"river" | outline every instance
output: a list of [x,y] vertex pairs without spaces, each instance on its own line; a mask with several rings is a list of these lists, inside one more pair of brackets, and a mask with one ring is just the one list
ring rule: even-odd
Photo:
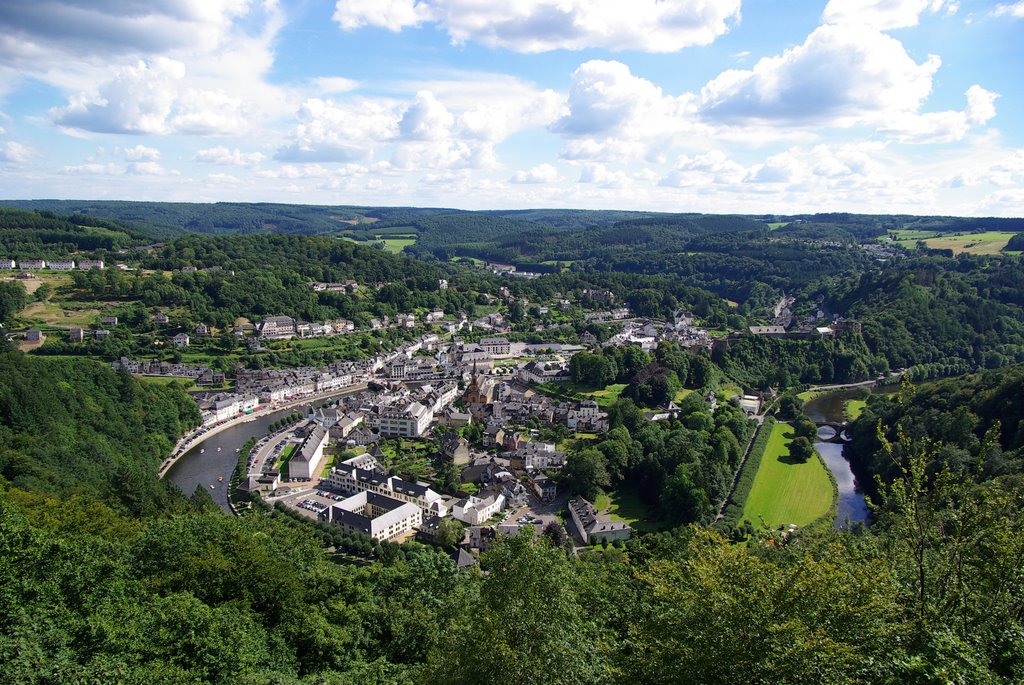
[[[238,454],[235,450],[240,449],[250,437],[262,437],[268,433],[270,424],[283,417],[298,412],[307,412],[310,407],[307,404],[257,416],[253,420],[241,423],[211,436],[188,451],[168,471],[166,479],[178,486],[186,496],[191,496],[198,485],[204,488],[221,508],[229,511],[227,499],[229,481],[237,463]],[[313,403],[316,407],[333,400],[324,399]],[[218,477],[223,477],[222,481],[218,482]]]
[[[870,513],[862,491],[858,487],[855,477],[848,462],[843,455],[843,444],[834,443],[817,440],[815,447],[834,476],[838,487],[838,500],[837,515],[833,525],[837,528],[844,528],[848,523],[865,521]],[[844,407],[848,399],[861,397],[862,393],[855,390],[848,390],[829,393],[810,400],[805,404],[804,411],[812,421],[819,422],[826,421],[841,422],[845,420]]]

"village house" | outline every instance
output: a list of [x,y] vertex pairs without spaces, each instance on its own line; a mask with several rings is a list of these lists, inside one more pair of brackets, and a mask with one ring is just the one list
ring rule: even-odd
[[290,339],[296,335],[296,322],[292,317],[286,316],[274,316],[265,318],[261,323],[259,329],[259,334],[261,338],[270,339]]
[[77,267],[80,270],[88,270],[95,269],[102,270],[105,268],[103,260],[79,260]]
[[479,341],[479,345],[481,349],[491,355],[508,355],[510,352],[510,342],[505,338],[499,336],[494,338],[484,338]]
[[102,316],[99,323],[103,326],[114,326],[118,325],[118,317],[114,316]]
[[479,498],[472,495],[454,504],[452,514],[454,518],[470,525],[480,525],[502,510],[505,498],[501,494],[483,498]]
[[83,328],[79,327],[70,327],[68,335],[68,341],[75,343],[80,343],[84,341],[84,332]]
[[190,339],[188,333],[179,333],[172,338],[172,343],[177,347],[188,347],[190,344]]
[[25,337],[26,341],[32,343],[40,343],[45,340],[45,336],[41,330],[35,329],[31,329],[25,332]]
[[401,410],[393,409],[386,410],[380,414],[380,421],[379,430],[382,435],[410,437],[420,437],[429,426],[433,418],[433,412],[427,407],[417,402],[413,402]]
[[111,331],[107,329],[98,329],[93,332],[94,340],[102,340],[107,338],[111,333]]
[[600,515],[592,504],[583,498],[578,498],[569,501],[569,509],[576,534],[582,543],[586,545],[621,540],[628,540],[631,535],[631,527],[623,521],[610,519]]
[[163,312],[157,312],[154,316],[154,323],[161,325],[165,325],[169,323],[169,317]]
[[196,325],[194,332],[197,337],[204,337],[210,335],[210,330],[208,326],[204,323],[200,323]]
[[441,436],[439,443],[439,450],[441,454],[448,458],[453,460],[454,464],[459,465],[468,464],[470,459],[470,451],[467,440],[452,431]]

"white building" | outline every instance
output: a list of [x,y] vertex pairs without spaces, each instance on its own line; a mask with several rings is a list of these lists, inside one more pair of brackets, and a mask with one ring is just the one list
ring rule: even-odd
[[328,430],[320,425],[316,425],[295,451],[289,461],[289,477],[308,480],[318,477],[323,466],[324,458],[324,449],[330,436]]
[[362,454],[331,468],[327,478],[322,480],[321,484],[347,494],[354,494],[365,491],[371,492],[412,504],[420,508],[424,517],[435,516],[447,516],[449,512],[442,496],[427,486],[409,482],[394,476],[389,476]]
[[22,260],[19,262],[20,268],[25,270],[38,269],[47,269],[47,262],[44,260],[31,260]]
[[266,317],[261,323],[259,329],[260,337],[272,339],[290,339],[296,335],[296,324],[293,318],[286,316]]
[[467,498],[459,501],[453,507],[453,517],[470,525],[480,525],[502,510],[505,500],[504,495],[498,494],[482,499],[471,495]]
[[77,265],[78,270],[84,270],[97,269],[101,270],[105,268],[103,260],[80,260]]
[[413,402],[402,410],[386,410],[380,414],[380,424],[379,429],[382,435],[410,437],[419,437],[427,430],[433,418],[433,412],[427,407],[417,402]]
[[2,258],[0,261],[0,269],[5,270],[12,270],[16,268],[16,264],[15,260],[7,258]]
[[172,338],[173,344],[178,347],[188,347],[190,344],[190,339],[187,333],[179,333]]
[[75,262],[72,260],[52,260],[47,263],[47,268],[54,270],[71,270],[75,269]]
[[380,542],[392,540],[412,530],[422,522],[423,518],[420,508],[412,504],[374,493],[363,491],[338,502],[325,511],[330,522],[341,527],[348,534],[363,533]]
[[510,353],[510,343],[506,338],[500,337],[495,338],[484,338],[480,340],[479,344],[482,349],[492,355],[506,355]]
[[613,520],[599,516],[597,510],[586,499],[579,498],[569,501],[569,508],[571,516],[577,535],[583,544],[595,544],[607,541],[622,540],[628,540],[631,535],[631,527],[623,521]]

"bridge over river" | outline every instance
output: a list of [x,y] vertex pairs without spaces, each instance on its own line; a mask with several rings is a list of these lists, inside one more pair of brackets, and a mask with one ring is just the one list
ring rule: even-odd
[[847,430],[848,422],[815,421],[815,423],[818,428],[818,439],[823,442],[844,443],[850,442],[852,439]]

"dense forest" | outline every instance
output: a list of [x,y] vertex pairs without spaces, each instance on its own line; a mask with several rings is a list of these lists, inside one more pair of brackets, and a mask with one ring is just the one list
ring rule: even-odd
[[[685,527],[573,558],[544,536],[503,538],[482,559],[487,573],[459,572],[443,552],[419,545],[388,546],[371,566],[336,563],[313,532],[297,522],[256,514],[237,519],[168,491],[155,480],[155,461],[175,432],[192,420],[180,390],[150,387],[89,362],[50,362],[5,351],[0,423],[4,466],[0,483],[0,660],[6,682],[223,683],[846,683],[1019,682],[1024,675],[1024,642],[1020,637],[1024,508],[1016,469],[941,468],[943,444],[897,436],[887,449],[904,467],[879,489],[876,525],[847,534],[817,528],[792,537],[765,530],[745,545],[733,545],[703,527]],[[966,451],[991,454],[994,417],[1019,421],[1022,368],[1016,367],[918,389],[912,400],[872,400],[871,415],[915,424],[938,440],[960,440],[930,413],[968,411],[967,431],[977,439]],[[648,450],[647,437],[615,431],[608,435],[606,452]],[[1019,427],[996,438],[1010,465],[1020,441]],[[704,423],[711,418],[695,403],[692,421]],[[644,428],[671,440],[675,429]]]

